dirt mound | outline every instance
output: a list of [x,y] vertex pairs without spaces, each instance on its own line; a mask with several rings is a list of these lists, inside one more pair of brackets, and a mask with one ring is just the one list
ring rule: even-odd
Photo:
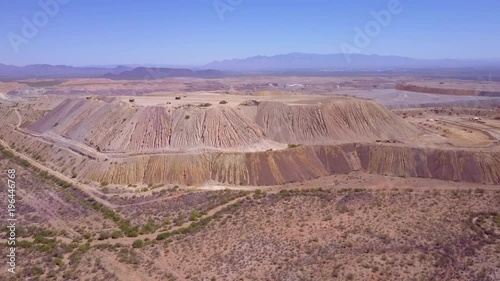
[[382,106],[372,101],[352,99],[348,99],[320,105],[308,105],[292,106],[276,102],[263,102],[259,104],[255,119],[257,123],[271,140],[284,143],[303,143],[314,144],[327,143],[333,140],[342,141],[372,141],[376,139],[407,139],[415,136],[419,132],[414,127],[392,113]]
[[300,149],[252,153],[219,153],[197,154],[178,154],[151,156],[141,156],[131,157],[117,161],[111,161],[96,163],[97,161],[86,162],[80,168],[82,178],[98,182],[105,181],[111,183],[127,184],[132,183],[177,183],[191,185],[198,185],[208,182],[215,182],[236,185],[272,185],[298,181],[304,179],[310,179],[330,174],[323,167],[321,161],[317,158],[313,148],[304,148]]
[[[416,129],[375,102],[351,99],[319,105],[287,105],[275,102],[263,102],[254,107],[256,114],[250,117],[236,108],[228,106],[215,106],[207,108],[189,107],[133,106],[127,103],[107,102],[91,99],[68,99],[37,121],[27,127],[45,138],[34,137],[13,128],[15,124],[5,124],[0,128],[5,141],[51,167],[69,175],[76,170],[82,180],[123,184],[148,183],[177,183],[198,185],[209,181],[239,185],[273,185],[315,178],[333,174],[343,174],[361,170],[369,173],[407,177],[418,177],[491,184],[500,184],[500,156],[495,152],[484,152],[472,150],[459,150],[414,148],[396,144],[375,144],[374,139],[396,139],[409,138],[418,133]],[[303,143],[300,147],[274,151],[261,148],[254,150],[243,149],[265,142],[277,144],[273,141],[284,143]],[[208,152],[205,148],[217,148]],[[345,142],[339,146],[335,142]]]
[[170,108],[154,106],[148,107],[134,107],[121,103],[108,103],[97,100],[71,99],[65,101],[41,119],[30,126],[29,129],[41,133],[51,131],[64,137],[95,148],[99,151],[106,152],[155,152],[155,150],[181,148],[186,149],[198,147],[229,148],[243,147],[259,143],[263,138],[263,133],[251,120],[231,107],[215,107],[207,109],[193,108]]
[[365,144],[351,145],[337,145],[315,146],[269,152],[245,153],[175,154],[177,155],[141,156],[125,159],[119,163],[101,163],[101,167],[96,167],[95,163],[88,162],[82,167],[83,177],[90,180],[124,184],[141,182],[148,183],[178,183],[196,185],[211,181],[235,185],[275,185],[322,177],[334,174],[345,174],[359,170],[374,174],[409,177],[431,178],[452,181],[492,184],[500,184],[500,155],[496,153],[487,153],[472,151],[461,151],[434,149],[421,149],[392,146],[381,146]]
[[28,128],[42,134],[55,134],[84,145],[92,147],[101,152],[140,153],[155,153],[175,150],[179,151],[211,149],[242,149],[258,145],[263,151],[274,147],[276,142],[285,143],[317,144],[358,141],[372,141],[376,139],[405,139],[413,137],[418,133],[417,129],[375,102],[351,99],[338,101],[321,105],[288,105],[278,102],[260,102],[253,113],[229,106],[214,106],[203,108],[191,106],[175,107],[151,106],[141,107],[119,102],[109,102],[93,99],[68,99]]
[[147,155],[116,157],[104,159],[70,149],[63,149],[41,139],[24,134],[10,125],[6,124],[0,126],[0,132],[4,137],[4,141],[43,163],[50,168],[70,176],[76,171],[81,181],[108,182],[114,184],[157,183],[174,183],[197,185],[209,182],[216,182],[234,185],[275,185],[337,174],[345,174],[355,171],[363,171],[368,173],[404,177],[416,177],[489,184],[500,184],[500,154],[496,152],[487,152],[472,150],[462,150],[414,148],[391,144],[355,144],[302,146],[297,148],[274,151],[239,153],[223,153],[217,152],[207,153]]
[[497,152],[489,152],[445,149],[416,148],[392,146],[378,146],[370,145],[368,146],[360,146],[357,150],[363,170],[369,173],[405,177],[433,178],[451,181],[460,181],[476,183],[495,184],[500,184],[500,154]]

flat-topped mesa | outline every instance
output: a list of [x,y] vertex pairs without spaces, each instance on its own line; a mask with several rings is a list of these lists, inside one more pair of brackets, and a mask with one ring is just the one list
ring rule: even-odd
[[100,100],[75,98],[66,100],[40,119],[29,126],[28,129],[48,137],[60,136],[71,142],[92,147],[102,153],[152,153],[215,150],[226,151],[259,151],[283,148],[288,144],[325,144],[368,141],[379,139],[393,139],[404,140],[418,135],[418,130],[382,106],[373,101],[354,99],[339,99],[320,104],[307,105],[301,104],[289,105],[279,102],[262,102],[249,105],[254,109],[248,110],[227,105],[174,107],[170,106],[135,106],[120,102],[105,102]]

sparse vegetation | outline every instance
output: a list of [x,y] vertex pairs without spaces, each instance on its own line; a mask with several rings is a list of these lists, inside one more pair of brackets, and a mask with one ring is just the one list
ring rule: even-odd
[[141,248],[145,245],[144,244],[143,240],[137,239],[139,240],[135,240],[132,245],[133,248]]

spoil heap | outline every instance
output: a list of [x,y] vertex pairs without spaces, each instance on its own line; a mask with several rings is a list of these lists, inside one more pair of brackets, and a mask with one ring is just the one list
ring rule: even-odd
[[308,144],[324,144],[366,141],[372,141],[378,139],[408,139],[418,134],[418,130],[377,103],[365,100],[347,99],[320,105],[289,105],[278,102],[262,102],[255,105],[255,114],[244,114],[245,110],[225,105],[212,106],[207,108],[188,106],[174,108],[161,106],[136,107],[123,103],[81,99],[68,99],[30,126],[29,130],[39,133],[54,133],[63,137],[94,148],[100,152],[129,153],[200,150],[205,148],[236,151],[259,143]]

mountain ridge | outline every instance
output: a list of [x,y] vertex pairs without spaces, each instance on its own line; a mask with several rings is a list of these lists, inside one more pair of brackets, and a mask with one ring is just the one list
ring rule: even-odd
[[23,66],[8,65],[0,63],[0,79],[7,80],[38,78],[99,78],[122,79],[152,79],[174,77],[188,77],[211,78],[222,77],[238,73],[279,73],[298,72],[302,71],[318,75],[322,72],[335,71],[388,71],[406,69],[410,70],[425,69],[442,69],[477,68],[492,67],[496,69],[500,69],[500,59],[487,60],[483,59],[460,60],[456,59],[417,59],[401,56],[389,55],[339,54],[314,54],[295,52],[270,56],[259,55],[243,58],[237,58],[215,61],[200,66],[184,67],[174,67],[142,65],[77,66],[42,64],[31,64]]
[[380,69],[403,68],[452,67],[500,66],[500,60],[469,60],[447,59],[416,59],[402,56],[388,55],[384,55],[344,54],[340,53],[334,54],[314,54],[294,52],[295,53],[281,54],[270,56],[253,56],[241,59],[237,58],[210,62],[203,67],[226,71],[270,71],[299,69],[320,70],[360,70],[365,69],[369,70]]

